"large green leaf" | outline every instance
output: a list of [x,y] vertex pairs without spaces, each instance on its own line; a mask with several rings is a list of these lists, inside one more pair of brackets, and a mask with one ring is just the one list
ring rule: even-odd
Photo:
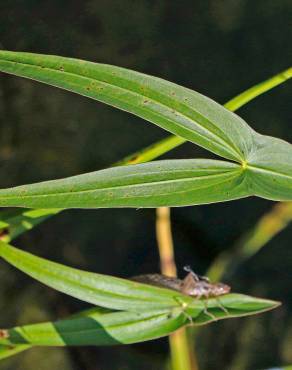
[[148,310],[179,307],[180,305],[177,298],[184,302],[189,303],[191,298],[172,290],[160,288],[124,279],[79,270],[72,268],[37,257],[29,253],[22,251],[3,242],[0,242],[0,256],[8,262],[37,280],[57,290],[92,304],[113,309],[141,312],[141,309]]
[[187,324],[202,325],[217,320],[245,316],[266,311],[276,307],[280,304],[274,301],[256,298],[239,294],[230,294],[220,297],[220,302],[216,299],[210,299],[206,302],[181,294],[176,291],[152,286],[114,277],[92,273],[71,268],[37,257],[13,247],[0,241],[0,254],[2,258],[29,275],[49,286],[79,299],[115,310],[125,310],[121,312],[109,312],[99,307],[94,308],[73,316],[66,320],[38,324],[28,325],[7,330],[0,330],[0,358],[4,358],[29,348],[30,346],[101,345],[126,344],[149,340],[168,335],[175,330]]
[[65,89],[97,100],[135,114],[173,133],[199,145],[219,155],[232,160],[241,161],[251,149],[253,138],[253,131],[241,118],[210,99],[196,92],[167,81],[123,68],[64,57],[18,52],[2,51],[0,53],[0,71],[32,79]]
[[[268,199],[283,201],[292,201],[292,146],[288,143],[279,139],[257,135],[257,144],[255,152],[249,155],[246,162],[241,165],[223,161],[199,159],[158,161],[136,165],[116,167],[62,179],[21,186],[0,190],[0,206],[4,207],[13,206],[44,209],[36,212],[35,223],[39,222],[39,213],[47,217],[51,214],[60,212],[60,209],[73,208],[146,207],[175,206],[184,206],[211,203],[232,200],[254,195]],[[20,234],[23,228],[29,228],[33,226],[32,217],[27,216],[27,223],[23,223],[15,232]],[[6,228],[4,222],[1,228]]]
[[[18,327],[2,332],[6,338],[0,339],[0,344],[5,345],[35,345],[39,346],[90,345],[103,345],[126,344],[139,342],[149,340],[168,335],[175,330],[187,324],[191,324],[191,319],[193,325],[201,325],[214,320],[204,312],[204,307],[203,303],[197,300],[193,300],[199,309],[192,309],[184,311],[182,307],[151,311],[146,309],[139,312],[118,312],[102,314],[94,309],[81,317],[67,319],[59,321],[28,325]],[[226,313],[218,307],[218,303],[215,299],[208,301],[208,312],[214,316],[217,320],[250,315],[266,311],[274,308],[278,306],[277,302],[255,298],[237,294],[231,294],[221,298],[221,303],[227,311]]]
[[0,206],[17,206],[35,208],[90,208],[113,207],[148,207],[171,206],[182,206],[194,204],[200,204],[230,200],[244,197],[250,195],[244,180],[244,171],[240,165],[232,163],[212,160],[195,159],[193,160],[177,160],[159,161],[137,165],[117,167],[59,180],[49,181],[41,183],[0,190]]
[[[15,267],[41,282],[59,291],[82,300],[99,306],[117,310],[125,310],[140,313],[144,311],[165,310],[171,311],[176,308],[180,310],[183,306],[186,312],[193,317],[198,317],[199,314],[203,314],[200,320],[200,324],[213,319],[204,314],[204,303],[198,300],[174,290],[162,288],[129,280],[84,271],[68,267],[33,255],[18,249],[4,242],[0,242],[0,256]],[[273,301],[261,300],[252,297],[230,294],[220,298],[221,303],[231,310],[227,316],[247,314],[251,311],[273,307],[279,303]],[[220,303],[215,299],[208,300],[208,307],[212,310],[216,310],[219,319],[225,313],[220,308]]]
[[187,317],[182,313],[182,310],[174,310],[170,312],[169,310],[160,310],[155,311],[143,311],[139,313],[131,312],[118,312],[101,315],[90,314],[85,317],[45,323],[24,326],[24,327],[12,329],[8,331],[9,338],[3,340],[3,344],[25,344],[51,346],[76,345],[103,345],[126,344],[144,341],[157,338],[166,335],[180,327],[187,321]]
[[[44,216],[44,210],[31,210],[23,209],[25,210],[12,211],[14,212],[1,211],[0,218],[0,230],[1,240],[10,241],[25,231],[29,230],[56,213],[55,209],[50,210],[48,209],[45,210],[46,214]],[[250,101],[286,81],[292,77],[292,68],[290,68],[248,89],[227,102],[224,106],[233,112]],[[125,165],[143,163],[154,159],[187,141],[186,140],[177,136],[172,135],[128,156],[114,165]]]

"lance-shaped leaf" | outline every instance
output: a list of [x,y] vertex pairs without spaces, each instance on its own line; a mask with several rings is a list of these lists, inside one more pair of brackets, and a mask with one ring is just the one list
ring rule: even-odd
[[[165,309],[170,311],[187,307],[186,312],[194,318],[201,314],[205,315],[200,320],[200,322],[210,321],[210,317],[204,313],[205,307],[204,302],[185,295],[177,291],[173,290],[140,283],[133,281],[95,273],[88,272],[68,267],[33,255],[23,251],[3,242],[0,242],[0,256],[15,267],[41,282],[59,291],[82,300],[99,306],[117,310],[124,310],[141,313],[143,311],[149,311]],[[230,316],[234,313],[238,315],[246,313],[274,307],[277,303],[273,301],[259,300],[255,298],[246,296],[229,294],[221,298],[221,304],[231,310],[228,314]],[[219,311],[218,317],[224,317],[225,312],[220,309],[220,303],[215,299],[210,299],[208,303],[209,309]],[[92,312],[96,315],[101,314],[100,310]],[[85,315],[90,315],[92,311],[87,311]]]
[[[0,345],[62,346],[103,345],[128,344],[154,339],[168,335],[175,330],[185,325],[201,325],[214,321],[215,317],[217,320],[245,316],[263,312],[277,307],[279,303],[273,301],[256,298],[238,294],[231,294],[221,298],[221,305],[224,305],[226,312],[221,309],[215,299],[208,301],[208,315],[206,311],[204,304],[200,301],[193,299],[192,307],[185,312],[183,306],[172,309],[154,310],[156,311],[141,310],[139,313],[135,312],[118,312],[102,314],[98,311],[95,314],[95,309],[79,317],[72,318],[65,320],[23,326],[7,330],[2,330],[2,340],[0,340]],[[210,319],[210,315],[215,316]]]
[[141,117],[171,132],[226,158],[241,162],[251,150],[253,138],[253,130],[240,118],[212,100],[196,92],[167,81],[123,68],[64,57],[18,52],[2,51],[0,53],[0,71],[32,79],[86,96],[129,112]]
[[15,267],[41,282],[57,290],[84,301],[103,307],[119,310],[124,310],[141,312],[141,309],[146,310],[180,307],[181,304],[176,300],[178,296],[182,302],[190,303],[191,298],[175,291],[138,283],[133,281],[105,275],[88,272],[72,268],[37,257],[29,253],[22,251],[3,242],[0,242],[0,256]]
[[103,345],[126,344],[139,342],[153,339],[167,335],[183,325],[187,320],[181,309],[176,310],[142,311],[140,313],[130,312],[118,312],[101,315],[92,314],[85,317],[46,323],[30,325],[5,331],[5,336],[8,338],[3,338],[3,344],[24,344],[50,346],[79,345]]
[[243,168],[237,164],[212,160],[195,159],[193,160],[177,160],[159,161],[137,165],[117,167],[68,178],[0,190],[0,206],[17,206],[35,208],[90,208],[113,207],[148,207],[171,206],[182,206],[232,200],[250,195],[245,184]]

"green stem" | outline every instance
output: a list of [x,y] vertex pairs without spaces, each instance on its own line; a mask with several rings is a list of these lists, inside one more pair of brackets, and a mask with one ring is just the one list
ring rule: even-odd
[[[223,106],[231,111],[235,111],[257,97],[269,91],[275,87],[283,83],[292,77],[292,66],[284,71],[252,87],[225,103]],[[174,135],[170,135],[170,136],[149,146],[126,157],[114,165],[125,165],[141,163],[145,162],[150,161],[162,155],[188,141],[180,137]]]

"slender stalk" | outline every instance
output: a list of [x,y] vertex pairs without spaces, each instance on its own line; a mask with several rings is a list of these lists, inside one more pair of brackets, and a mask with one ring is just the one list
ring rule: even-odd
[[[177,271],[175,263],[174,251],[172,234],[171,230],[170,211],[169,207],[161,207],[156,210],[156,233],[160,259],[160,265],[162,274],[175,277],[177,275]],[[169,336],[169,341],[171,357],[172,370],[199,370],[194,351],[190,350],[186,329],[182,328]]]
[[289,68],[274,76],[248,89],[231,100],[225,104],[226,108],[232,111],[235,111],[255,98],[267,92],[277,86],[285,82],[292,77],[292,67]]
[[284,203],[278,203],[268,212],[261,217],[253,228],[240,238],[233,248],[231,250],[221,253],[212,264],[207,273],[211,280],[219,281],[225,274],[231,275],[238,266],[240,264],[254,255],[270,241],[274,237],[289,225],[292,221],[292,202],[288,202]]
[[[173,245],[171,230],[170,210],[166,207],[157,209],[157,237],[160,254],[161,266],[161,271],[165,274],[171,276],[176,276],[176,268],[174,260]],[[292,77],[292,68],[290,68],[245,91],[229,101],[224,105],[228,110],[235,111],[256,97],[272,89]],[[249,237],[245,244],[241,243],[236,250],[239,251],[238,258],[240,260],[245,257],[256,252],[267,240],[272,237],[272,233],[284,228],[287,223],[285,219],[279,218],[273,214],[274,226],[269,232],[263,233],[263,228],[265,228],[265,224],[270,222],[271,217],[267,217],[259,226],[256,231],[255,235]],[[184,360],[190,357],[187,353],[188,345],[186,332],[182,329],[169,337],[173,369],[187,369],[187,364],[183,364]],[[151,156],[159,153],[160,155],[184,143],[186,140],[172,135],[168,138],[149,147],[143,152],[138,152],[124,159],[130,161],[137,164],[137,160],[152,160]],[[208,272],[208,276],[212,279],[219,280],[230,263],[231,265],[231,259],[234,266],[234,249],[229,253],[224,253],[217,259]],[[291,207],[291,218],[292,216],[292,206],[284,208],[289,211]],[[125,164],[122,160],[119,164]]]
[[[267,92],[277,86],[283,83],[292,77],[292,66],[278,74],[248,89],[242,93],[238,95],[224,104],[225,108],[235,112],[237,110],[252,100],[261,95]],[[186,140],[180,137],[174,135],[170,135],[170,136],[128,156],[115,164],[118,165],[125,165],[141,163],[149,161],[158,157],[177,147],[186,142]]]

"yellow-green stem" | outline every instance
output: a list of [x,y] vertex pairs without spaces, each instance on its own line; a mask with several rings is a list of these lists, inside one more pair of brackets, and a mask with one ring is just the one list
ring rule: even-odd
[[[170,216],[170,209],[167,207],[161,207],[156,210],[156,233],[160,259],[160,265],[162,274],[175,277],[177,273],[175,262]],[[169,336],[169,340],[171,357],[171,364],[172,370],[198,370],[198,367],[195,355],[195,350],[191,352],[187,336],[186,328],[181,328]]]

